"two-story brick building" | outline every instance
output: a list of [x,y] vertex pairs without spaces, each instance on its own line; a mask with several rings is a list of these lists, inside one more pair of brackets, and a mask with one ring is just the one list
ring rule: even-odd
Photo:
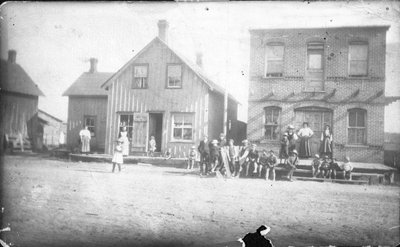
[[[197,145],[205,133],[211,138],[217,138],[224,128],[224,90],[206,76],[201,67],[200,56],[197,64],[191,62],[168,45],[168,22],[162,20],[158,22],[159,34],[101,86],[108,91],[107,119],[105,141],[106,153],[111,153],[122,127],[127,127],[128,136],[131,140],[130,147],[130,153],[139,153],[147,151],[150,136],[154,136],[157,143],[157,152],[164,152],[167,148],[171,149],[174,156],[185,156],[192,145]],[[229,127],[236,125],[238,102],[229,95],[227,108],[228,130],[228,136],[234,139],[233,132]]]
[[248,137],[251,141],[259,142],[262,147],[271,148],[278,150],[281,137],[289,124],[293,124],[298,131],[304,121],[308,123],[315,133],[310,143],[313,154],[318,153],[321,134],[325,125],[332,125],[334,156],[342,160],[347,154],[355,161],[383,162],[384,128],[384,107],[388,100],[385,96],[385,67],[386,33],[390,26],[367,26],[359,27],[312,28],[296,29],[250,29],[251,38],[248,128]]

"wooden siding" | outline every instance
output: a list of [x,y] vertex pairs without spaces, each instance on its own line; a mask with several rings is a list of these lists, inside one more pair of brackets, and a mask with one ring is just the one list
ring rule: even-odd
[[4,92],[0,94],[1,102],[1,115],[2,123],[1,130],[4,131],[4,134],[8,134],[11,137],[17,137],[19,133],[22,133],[23,137],[28,138],[33,138],[33,134],[36,133],[37,127],[37,122],[38,102],[38,96],[30,96],[21,94]]
[[106,118],[107,101],[107,97],[102,96],[96,97],[89,97],[69,96],[68,114],[67,137],[67,145],[70,147],[78,147],[79,131],[83,128],[84,122],[84,116],[96,116],[95,136],[91,141],[91,147],[92,151],[103,150],[105,146]]
[[[167,148],[171,148],[175,156],[181,156],[188,153],[190,146],[197,144],[204,133],[208,133],[209,127],[207,124],[208,120],[208,87],[178,58],[164,45],[159,42],[155,42],[148,50],[140,55],[131,66],[129,66],[117,77],[112,82],[109,87],[107,114],[106,143],[106,153],[112,153],[114,142],[118,136],[119,115],[137,112],[143,113],[154,112],[163,113],[163,124],[161,150],[163,153]],[[193,142],[184,143],[171,141],[172,133],[172,114],[179,112],[194,113],[194,133]],[[166,86],[167,63],[182,64],[182,89],[167,89]],[[148,64],[148,89],[131,89],[131,85],[133,77],[133,66],[136,64]]]

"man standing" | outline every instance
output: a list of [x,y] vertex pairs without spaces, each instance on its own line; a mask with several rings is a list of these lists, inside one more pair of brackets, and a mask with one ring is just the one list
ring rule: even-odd
[[210,150],[210,143],[207,135],[204,135],[203,139],[200,143],[198,147],[198,150],[200,154],[200,176],[205,175],[209,172],[210,168],[209,166]]

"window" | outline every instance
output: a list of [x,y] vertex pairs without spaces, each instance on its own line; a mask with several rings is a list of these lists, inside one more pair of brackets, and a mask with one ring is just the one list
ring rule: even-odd
[[305,80],[306,78],[305,91],[323,91],[324,89],[324,51],[324,43],[318,42],[311,42],[307,44],[307,66],[306,75]]
[[268,140],[277,140],[279,137],[279,125],[280,121],[281,109],[278,107],[267,107],[263,110],[265,110],[265,138]]
[[365,144],[366,140],[366,111],[362,109],[350,109],[348,113],[349,122],[348,127],[348,143],[351,144]]
[[266,50],[266,77],[283,77],[284,61],[283,63],[284,55],[284,45],[281,43],[271,43],[267,45]]
[[192,141],[193,139],[193,119],[194,115],[190,113],[188,114],[177,113],[172,115],[173,140],[178,141]]
[[180,65],[168,65],[167,68],[167,81],[168,79],[167,86],[169,88],[181,88],[182,86],[182,80],[181,82],[182,74],[182,66]]
[[120,115],[119,124],[119,131],[118,135],[123,129],[123,127],[126,127],[127,129],[129,139],[131,136],[132,138],[133,126],[133,114],[122,114]]
[[96,136],[95,135],[95,131],[96,117],[94,116],[84,116],[84,123],[86,127],[87,125],[89,132],[90,130],[91,136],[92,137]]
[[134,79],[132,83],[132,89],[140,89],[147,88],[148,86],[148,66],[146,65],[137,65],[139,66],[134,66]]
[[363,77],[367,76],[368,72],[368,44],[365,42],[352,42],[349,46],[349,76],[352,77]]

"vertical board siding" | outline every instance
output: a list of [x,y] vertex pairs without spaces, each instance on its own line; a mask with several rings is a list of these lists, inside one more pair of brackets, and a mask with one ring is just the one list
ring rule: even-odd
[[[124,112],[128,113],[137,112],[159,112],[163,113],[163,120],[162,124],[163,128],[161,148],[163,153],[167,148],[171,148],[177,157],[187,155],[191,146],[197,144],[204,133],[209,132],[207,122],[209,118],[207,113],[208,105],[208,89],[196,75],[177,57],[165,46],[159,42],[154,42],[151,47],[140,55],[131,66],[129,66],[117,77],[112,81],[109,90],[108,113],[107,128],[106,153],[112,153],[113,141],[117,138],[118,132],[118,114]],[[171,142],[172,121],[171,117],[174,112],[187,112],[194,113],[194,141],[189,143]],[[166,83],[167,63],[182,64],[182,89],[166,89]],[[131,84],[133,77],[133,68],[134,64],[148,64],[148,89],[131,89]]]
[[20,132],[24,137],[32,137],[35,131],[34,126],[31,126],[30,121],[34,120],[38,110],[38,97],[4,92],[0,94],[1,100],[1,116],[2,126],[4,133],[10,136],[17,137]]
[[94,150],[101,150],[105,148],[105,140],[107,113],[107,97],[69,97],[68,114],[68,120],[67,143],[68,147],[76,147],[80,144],[78,143],[79,135],[79,131],[83,128],[84,120],[84,116],[96,116],[96,130],[95,137],[92,138],[91,143],[91,148]]

